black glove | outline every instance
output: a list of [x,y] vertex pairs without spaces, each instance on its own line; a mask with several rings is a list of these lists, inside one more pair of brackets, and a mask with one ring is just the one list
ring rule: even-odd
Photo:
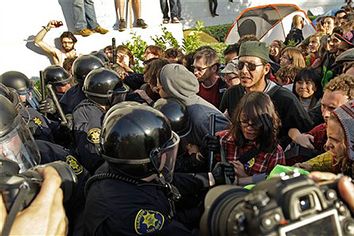
[[61,123],[60,125],[65,129],[70,131],[71,132],[73,128],[73,118],[72,114],[66,114],[65,116],[67,121],[66,123],[62,122]]
[[212,152],[219,153],[220,151],[220,138],[217,136],[212,135],[208,134],[204,136],[203,141],[203,146],[209,150],[207,151],[214,151]]
[[213,170],[212,169],[212,174],[215,180],[215,184],[217,185],[226,184],[233,184],[233,183],[235,180],[235,173],[233,165],[227,162],[218,162],[215,166]]
[[55,114],[56,112],[56,108],[54,103],[52,99],[50,98],[46,98],[46,99],[41,101],[39,107],[39,111],[44,114],[45,113],[51,114]]

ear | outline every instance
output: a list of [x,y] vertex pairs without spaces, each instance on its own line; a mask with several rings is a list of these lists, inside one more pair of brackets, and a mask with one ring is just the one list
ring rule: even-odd
[[218,71],[218,65],[216,64],[214,65],[213,65],[211,69],[212,69],[212,72],[217,73]]
[[268,74],[270,72],[271,66],[268,62],[264,67],[263,69],[264,73],[264,74]]

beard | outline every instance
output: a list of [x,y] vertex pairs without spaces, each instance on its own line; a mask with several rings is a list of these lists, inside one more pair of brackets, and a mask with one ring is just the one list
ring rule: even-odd
[[65,53],[66,51],[66,53],[72,51],[74,48],[74,46],[68,46],[66,47],[62,47]]

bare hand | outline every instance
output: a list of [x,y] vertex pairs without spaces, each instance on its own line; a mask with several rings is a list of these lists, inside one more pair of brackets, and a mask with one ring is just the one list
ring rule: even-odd
[[[67,226],[68,224],[63,205],[63,193],[60,187],[61,183],[61,179],[56,171],[53,167],[46,167],[46,168],[38,169],[38,171],[44,178],[40,191],[31,204],[17,215],[11,229],[10,235],[67,235]],[[6,209],[2,197],[0,198],[0,218],[1,222],[0,224],[1,230],[7,215]]]
[[147,94],[144,90],[136,89],[138,90],[133,91],[136,93],[149,104],[153,101]]
[[309,164],[305,162],[301,163],[297,163],[292,166],[299,168],[309,171],[313,170],[312,169],[312,165]]
[[47,27],[50,28],[57,28],[59,24],[60,21],[56,20],[52,20],[48,22]]
[[297,135],[293,141],[303,147],[310,149],[314,149],[314,147],[312,143],[314,142],[314,137],[312,135],[308,134],[301,134]]
[[244,168],[244,165],[239,161],[231,161],[230,163],[234,166],[235,174],[239,177],[247,177],[249,176],[246,172]]
[[186,145],[186,149],[189,155],[195,154],[200,152],[199,147],[197,145],[191,144],[190,143]]

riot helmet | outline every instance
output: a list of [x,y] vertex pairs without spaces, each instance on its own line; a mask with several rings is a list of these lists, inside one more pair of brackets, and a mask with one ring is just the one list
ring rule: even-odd
[[47,67],[46,67],[44,71],[43,70],[43,75],[45,82],[45,84],[52,84],[53,86],[60,85],[64,85],[70,82],[71,76],[63,67],[56,65],[52,65]]
[[21,172],[26,170],[39,164],[40,162],[40,154],[37,146],[30,132],[21,116],[19,115],[11,101],[4,96],[0,95],[0,161],[11,162],[16,162]]
[[93,70],[99,68],[104,67],[104,65],[102,61],[97,57],[92,55],[82,55],[77,58],[74,62],[72,67],[73,75],[78,83],[82,85],[84,81],[86,76]]
[[125,100],[125,97],[129,90],[127,86],[123,84],[123,83],[118,74],[110,69],[103,68],[99,68],[90,72],[85,79],[82,89],[86,96],[86,97],[100,105],[105,106],[111,106],[117,103]]
[[36,109],[37,109],[39,105],[38,101],[34,95],[32,88],[32,84],[30,80],[27,76],[20,72],[16,71],[10,71],[3,73],[0,77],[0,83],[1,83],[10,88],[14,88],[20,97],[21,102],[26,102],[32,107]]
[[170,122],[173,131],[177,133],[180,137],[180,138],[184,137],[190,133],[191,129],[191,124],[189,114],[185,105],[177,99],[175,98],[161,98],[155,102],[154,107],[156,109],[162,112],[167,118]]
[[98,57],[103,63],[104,64],[108,64],[110,61],[106,54],[102,51],[94,51],[96,52],[92,52],[91,55]]
[[106,113],[103,121],[102,124],[104,124],[107,117],[109,117],[111,113],[116,112],[120,112],[121,107],[122,108],[141,105],[143,104],[133,101],[123,101],[121,102],[120,102],[116,104],[111,107],[110,108]]
[[33,87],[32,86],[30,79],[24,74],[20,72],[16,71],[9,71],[4,73],[0,76],[0,82],[4,84],[5,86],[16,89],[16,90],[19,94],[24,93],[25,93],[25,91]]
[[15,89],[6,87],[6,86],[1,83],[0,84],[0,95],[4,96],[12,102],[12,103],[15,107],[17,111],[20,109],[21,105],[18,94],[17,93]]
[[121,108],[116,112],[110,112],[103,123],[100,140],[100,154],[110,165],[125,175],[135,178],[145,178],[157,174],[160,178],[164,177],[165,181],[172,181],[173,172],[176,159],[179,141],[178,135],[172,131],[169,123],[166,117],[160,112],[146,105],[138,105],[134,106],[128,106]]

